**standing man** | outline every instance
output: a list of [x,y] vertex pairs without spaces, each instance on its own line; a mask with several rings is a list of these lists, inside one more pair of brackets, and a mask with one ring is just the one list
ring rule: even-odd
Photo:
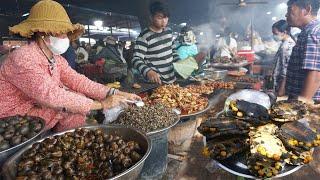
[[166,83],[173,83],[176,79],[173,66],[173,62],[179,61],[179,57],[174,46],[172,33],[171,29],[167,28],[169,17],[169,13],[168,9],[165,5],[160,2],[155,2],[150,5],[151,23],[150,27],[146,29],[141,33],[137,39],[136,44],[134,50],[134,56],[132,61],[134,68],[138,70],[142,75],[152,82],[159,84]]
[[301,98],[310,101],[320,102],[320,23],[317,19],[317,14],[319,7],[319,0],[289,0],[287,4],[288,5],[287,20],[290,26],[299,28],[302,30],[298,38],[296,45],[293,49],[291,57],[288,65],[286,85],[286,91],[289,95],[289,99],[294,99]]

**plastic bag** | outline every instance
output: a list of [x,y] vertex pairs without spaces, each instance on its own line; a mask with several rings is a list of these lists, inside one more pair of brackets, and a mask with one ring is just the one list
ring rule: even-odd
[[251,103],[255,103],[263,106],[267,109],[270,109],[271,105],[271,102],[269,96],[265,93],[258,91],[250,89],[246,89],[239,91],[236,93],[235,93],[228,97],[225,103],[224,111],[226,112],[230,109],[229,108],[230,101],[235,100],[244,100]]
[[108,124],[116,120],[117,120],[117,119],[121,112],[123,112],[124,108],[123,106],[117,106],[115,107],[114,107],[110,109],[105,109],[103,112],[105,116],[105,118],[103,122],[103,124]]
[[182,78],[186,79],[191,75],[193,71],[198,69],[198,65],[196,61],[193,57],[189,57],[183,60],[177,61],[179,62],[173,63],[173,65],[175,70]]

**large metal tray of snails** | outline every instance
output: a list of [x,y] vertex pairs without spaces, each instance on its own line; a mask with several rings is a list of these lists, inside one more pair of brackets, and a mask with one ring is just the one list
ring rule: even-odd
[[149,154],[151,149],[151,143],[150,139],[136,129],[120,126],[102,125],[97,126],[86,126],[61,132],[35,142],[21,150],[9,159],[4,165],[2,171],[5,179],[135,179],[139,176],[145,160]]
[[313,159],[313,148],[320,146],[320,134],[316,130],[311,128],[305,118],[308,113],[308,107],[300,101],[279,101],[273,104],[270,109],[266,109],[264,106],[242,100],[234,100],[228,102],[229,110],[225,111],[201,124],[198,131],[206,137],[206,145],[203,151],[204,155],[218,161],[220,166],[231,173],[249,178],[262,178],[281,177],[289,174],[299,169],[302,165],[310,163]]
[[0,119],[0,165],[11,155],[18,151],[20,149],[33,141],[44,131],[45,123],[43,119],[36,117],[26,116],[22,116],[18,115],[16,116],[6,117]]
[[138,107],[134,106],[128,108],[121,113],[116,121],[112,122],[112,124],[119,124],[133,127],[141,130],[149,135],[164,131],[169,129],[178,123],[180,119],[178,114],[173,111],[172,109],[168,108],[162,104],[157,103],[159,104],[150,105],[146,105],[142,107]]

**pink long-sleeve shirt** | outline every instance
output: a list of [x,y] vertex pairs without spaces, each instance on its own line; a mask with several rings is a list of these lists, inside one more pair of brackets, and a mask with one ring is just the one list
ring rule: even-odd
[[[92,99],[100,100],[104,99],[109,91],[109,88],[101,84],[95,83],[84,76],[79,74],[70,67],[65,59],[59,55],[54,55],[54,59],[56,60],[55,67],[52,71],[50,71],[49,62],[39,47],[35,42],[33,42],[16,50],[9,55],[0,68],[0,118],[17,114],[24,115],[31,111],[35,106],[36,104],[46,109],[54,110],[55,112],[59,112],[63,109],[72,114],[80,114],[84,115],[89,112],[93,101]],[[50,121],[50,119],[45,119],[46,121]],[[41,114],[41,109],[39,113]]]

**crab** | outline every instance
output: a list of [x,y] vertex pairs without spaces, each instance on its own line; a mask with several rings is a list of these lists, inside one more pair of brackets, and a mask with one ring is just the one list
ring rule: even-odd
[[284,167],[284,162],[275,161],[271,159],[265,158],[265,157],[258,154],[253,154],[255,155],[250,155],[247,159],[247,164],[249,171],[257,177],[264,178],[270,178],[270,177],[278,175]]
[[300,153],[295,153],[291,151],[290,151],[287,156],[285,160],[285,162],[291,165],[302,165],[310,163],[312,160],[313,162],[313,156],[312,158],[313,151],[307,151]]
[[268,124],[264,126],[262,126],[254,130],[250,131],[249,135],[250,137],[250,145],[251,143],[250,150],[251,154],[259,154],[266,157],[267,158],[272,159],[276,161],[280,161],[281,160],[283,155],[287,154],[287,151],[281,140],[276,136],[276,132],[278,128],[276,125],[272,124]]
[[244,120],[250,123],[254,126],[257,126],[264,125],[270,122],[271,121],[270,118],[269,113],[267,109],[261,105],[255,103],[251,103],[243,100],[237,100],[233,101],[230,101],[229,107],[230,111],[227,111],[227,116],[232,116],[236,118]]
[[198,131],[202,134],[208,139],[212,139],[220,136],[237,135],[244,135],[248,134],[251,124],[245,121],[240,120],[232,118],[233,117],[227,117],[221,116],[223,117],[211,118],[204,122],[198,127]]
[[249,149],[248,134],[251,124],[244,121],[228,117],[222,116],[215,118],[211,118],[205,122],[204,122],[198,127],[198,131],[206,137],[207,142],[207,146],[205,147],[203,152],[205,156],[210,157],[217,160],[222,160],[227,158],[238,153]]
[[281,128],[277,130],[277,135],[282,141],[286,147],[288,149],[295,152],[300,153],[307,151],[309,151],[314,147],[316,147],[320,145],[320,134],[318,134],[304,124],[298,121],[294,121],[294,122],[287,123],[281,126]]
[[259,177],[271,177],[276,175],[282,170],[285,158],[287,157],[288,153],[285,147],[279,138],[277,138],[276,133],[278,127],[273,124],[266,124],[268,125],[261,126],[253,130],[251,130],[249,134],[250,138],[250,154],[247,160],[247,164],[250,171],[255,175]]
[[297,165],[307,164],[313,160],[312,155],[313,148],[319,146],[320,144],[320,135],[315,132],[307,126],[304,124],[298,121],[294,121],[294,122],[287,123],[281,126],[281,128],[277,130],[277,136],[281,139],[289,153],[286,158],[286,161],[288,164]]
[[274,121],[283,122],[284,122],[296,121],[305,117],[308,113],[308,106],[304,103],[300,101],[294,100],[289,100],[291,101],[286,100],[284,101],[279,101],[273,104],[271,110],[271,116]]
[[236,136],[234,136],[226,139],[222,137],[221,137],[211,140],[207,142],[207,146],[204,148],[203,153],[206,156],[216,160],[223,160],[228,158],[236,154],[244,151],[249,149],[249,145],[250,146],[248,141],[247,136],[240,136],[242,137]]

